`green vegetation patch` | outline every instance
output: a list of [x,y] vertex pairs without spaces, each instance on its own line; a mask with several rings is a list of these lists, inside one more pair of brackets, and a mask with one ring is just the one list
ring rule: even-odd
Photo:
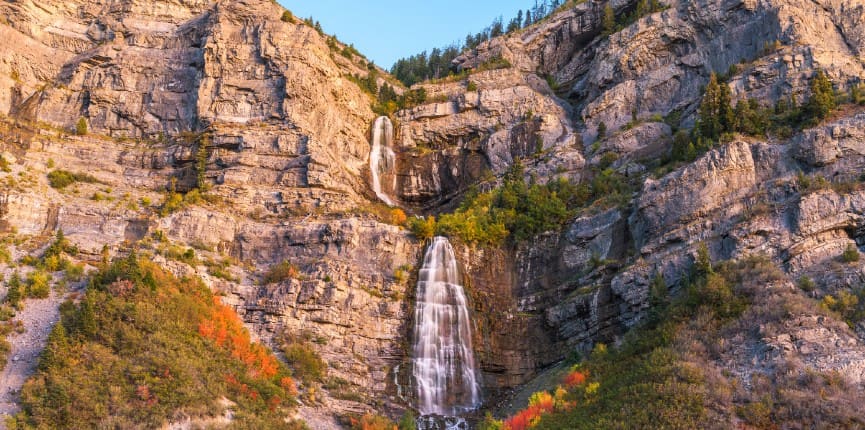
[[37,372],[25,385],[21,394],[22,412],[9,421],[9,428],[158,428],[177,416],[208,417],[220,416],[225,411],[220,399],[230,399],[235,418],[229,428],[303,428],[303,424],[285,421],[294,403],[296,389],[288,371],[263,346],[253,343],[233,309],[223,305],[200,281],[189,279],[178,280],[155,265],[133,255],[104,268],[92,278],[86,295],[77,301],[67,301],[61,307],[61,320],[52,331]]
[[[728,140],[736,133],[752,136],[762,137],[773,135],[783,138],[792,137],[795,131],[800,130],[804,127],[813,126],[825,119],[845,101],[857,103],[862,98],[858,87],[853,87],[849,95],[838,94],[824,71],[818,70],[810,84],[811,96],[806,103],[800,104],[794,94],[789,98],[780,100],[773,106],[763,107],[754,99],[742,100],[733,105],[730,87],[724,80],[713,73],[703,95],[699,109],[699,118],[695,127],[690,133],[680,129],[674,137],[670,159],[673,162],[689,162],[711,149],[719,142]],[[729,76],[735,74],[736,68],[732,66]]]
[[85,173],[76,173],[58,169],[48,173],[48,179],[51,187],[57,189],[63,189],[75,183],[101,183],[97,178]]
[[[628,333],[619,348],[610,348],[598,343],[592,353],[575,365],[581,377],[549,391],[536,392],[526,409],[503,421],[487,418],[479,429],[616,429],[649,428],[682,429],[716,427],[723,428],[735,414],[747,428],[786,428],[789,424],[848,428],[864,425],[857,407],[859,396],[836,374],[823,374],[806,369],[782,368],[768,374],[757,372],[749,376],[750,388],[743,387],[740,380],[723,368],[724,355],[736,348],[727,341],[743,335],[748,339],[756,326],[770,334],[777,333],[778,323],[791,315],[808,314],[826,315],[815,302],[782,287],[786,277],[772,260],[757,255],[713,265],[706,247],[700,246],[693,269],[683,279],[681,292],[673,299],[667,296],[668,287],[658,275],[650,285],[651,311],[644,325]],[[824,300],[823,306],[843,314],[859,310],[857,298],[848,294]]]
[[575,186],[565,179],[554,180],[542,185],[532,181],[526,182],[521,162],[517,160],[505,176],[502,186],[492,191],[482,193],[470,192],[455,213],[441,215],[438,219],[431,217],[410,219],[408,225],[417,238],[426,239],[439,235],[457,237],[466,242],[490,245],[499,245],[509,238],[517,242],[524,241],[544,232],[558,229],[577,214],[579,209],[590,205],[611,206],[623,204],[630,199],[630,186],[623,177],[610,168],[596,173],[592,181]]

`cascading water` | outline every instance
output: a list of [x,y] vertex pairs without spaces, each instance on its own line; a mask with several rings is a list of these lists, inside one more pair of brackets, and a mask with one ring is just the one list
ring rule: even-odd
[[396,183],[396,176],[394,173],[396,161],[396,157],[391,145],[393,141],[393,125],[390,119],[384,115],[375,120],[372,130],[372,145],[369,162],[370,166],[372,181],[372,187],[377,197],[388,205],[395,206],[394,202],[382,188],[381,180],[383,176],[391,176],[393,182],[391,190],[395,189]]
[[472,347],[471,326],[466,297],[460,284],[456,258],[452,246],[445,237],[435,237],[425,255],[424,262],[419,274],[416,305],[413,356],[413,378],[416,385],[418,411],[423,415],[433,415],[453,417],[475,409],[481,404],[481,394]]

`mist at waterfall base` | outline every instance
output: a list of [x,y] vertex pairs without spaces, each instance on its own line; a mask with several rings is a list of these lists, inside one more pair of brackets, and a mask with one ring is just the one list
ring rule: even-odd
[[481,392],[472,345],[471,326],[466,297],[460,281],[456,257],[450,242],[445,237],[435,237],[426,252],[418,278],[413,351],[412,358],[412,377],[416,391],[418,412],[422,415],[418,420],[418,428],[423,429],[466,429],[469,425],[458,416],[477,409],[481,403]]
[[369,164],[372,182],[372,188],[378,198],[385,203],[391,206],[397,206],[382,187],[382,176],[390,176],[392,179],[391,190],[396,189],[396,179],[395,172],[396,156],[392,148],[393,138],[394,133],[392,120],[385,116],[381,116],[374,121],[372,129],[372,140]]

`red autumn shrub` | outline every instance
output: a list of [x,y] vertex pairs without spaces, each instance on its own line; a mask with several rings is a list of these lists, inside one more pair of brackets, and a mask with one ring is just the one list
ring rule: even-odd
[[577,370],[574,370],[567,375],[564,379],[564,385],[569,388],[571,388],[585,384],[587,378],[586,374]]
[[250,377],[260,379],[266,379],[274,377],[278,371],[278,365],[275,358],[269,354],[264,346],[252,342],[249,334],[233,309],[221,303],[220,298],[214,298],[214,304],[216,309],[210,317],[199,324],[199,335],[212,340],[219,346],[228,349],[233,357],[243,362],[247,366]]

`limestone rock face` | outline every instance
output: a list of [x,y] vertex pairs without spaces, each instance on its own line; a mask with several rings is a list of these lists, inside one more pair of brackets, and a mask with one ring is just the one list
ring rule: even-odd
[[734,204],[742,199],[756,184],[755,166],[750,146],[742,142],[737,142],[711,152],[693,164],[658,181],[647,180],[637,204],[637,209],[634,215],[633,231],[638,248],[643,252],[649,252],[644,246],[646,236],[657,237],[663,236],[670,241],[687,239],[687,232],[681,232],[679,238],[667,229],[672,226],[681,227],[704,220],[706,215],[723,206]]
[[[580,131],[585,142],[597,137],[597,126],[602,122],[612,131],[636,118],[680,112],[687,118],[694,113],[694,104],[710,72],[726,73],[732,65],[743,63],[746,70],[731,81],[737,94],[749,94],[768,101],[804,92],[808,79],[816,68],[825,69],[840,83],[863,74],[861,25],[853,24],[865,11],[860,2],[789,0],[761,2],[746,0],[667,1],[668,9],[642,18],[622,31],[605,38],[596,38],[602,31],[601,18],[603,3],[587,2],[569,8],[538,25],[510,36],[493,40],[456,60],[458,67],[471,69],[494,57],[502,56],[524,71],[548,75],[562,86],[569,86],[565,97],[574,102],[586,127]],[[630,10],[636,1],[611,2],[617,11]]]
[[[157,2],[135,1],[109,7],[87,1],[73,2],[55,10],[39,8],[33,1],[5,4],[0,11],[9,23],[1,29],[20,44],[5,44],[3,78],[14,77],[14,82],[1,83],[16,100],[0,100],[0,111],[71,129],[83,117],[90,131],[114,137],[159,140],[186,132],[212,131],[214,140],[231,140],[236,149],[254,147],[273,156],[294,158],[294,183],[330,188],[348,193],[363,192],[353,179],[364,169],[369,148],[365,135],[372,117],[367,96],[344,75],[360,72],[360,66],[351,62],[334,60],[324,38],[307,25],[280,21],[281,7],[266,1],[215,2],[197,1]],[[33,50],[16,47],[33,46]]]
[[[570,120],[571,112],[568,105],[554,96],[547,83],[535,75],[512,69],[499,69],[475,74],[464,80],[435,84],[422,84],[429,98],[442,101],[399,112],[397,117],[399,124],[397,141],[402,154],[400,173],[397,187],[401,200],[424,207],[444,204],[484,177],[487,170],[495,176],[504,173],[516,158],[530,159],[543,180],[562,174],[576,178],[585,164],[579,139]],[[477,89],[468,92],[469,83]]]
[[[377,406],[396,416],[411,404],[410,349],[415,283],[425,244],[395,224],[402,214],[380,206],[368,184],[372,100],[348,75],[366,76],[371,66],[361,57],[340,55],[340,46],[301,22],[282,22],[282,8],[266,0],[20,1],[0,3],[0,140],[0,149],[11,170],[0,174],[0,232],[44,240],[60,228],[91,260],[98,261],[104,245],[114,254],[136,244],[177,274],[199,275],[233,305],[260,339],[276,348],[282,331],[315,339],[314,348],[328,362],[330,375],[347,381],[351,396],[323,400],[336,413],[367,411]],[[865,282],[861,263],[840,263],[839,255],[850,247],[865,247],[865,190],[860,182],[865,163],[865,112],[849,104],[822,123],[785,138],[734,136],[688,163],[665,164],[675,132],[693,127],[703,87],[712,71],[725,75],[736,99],[753,98],[766,107],[795,96],[800,104],[810,97],[808,84],[816,69],[825,69],[840,91],[865,78],[865,4],[860,0],[669,0],[664,11],[645,15],[614,34],[602,35],[603,2],[572,3],[538,24],[487,42],[457,58],[454,67],[467,73],[420,85],[428,101],[395,113],[396,199],[411,215],[434,215],[456,207],[470,187],[493,188],[517,158],[540,183],[561,177],[587,186],[604,169],[620,174],[633,188],[617,205],[584,207],[558,231],[546,232],[527,242],[492,248],[454,241],[473,314],[476,351],[489,401],[536,376],[539,371],[599,341],[614,342],[644,319],[651,306],[651,284],[660,277],[674,294],[704,243],[715,261],[766,255],[792,280],[805,275],[817,280],[816,295],[849,290]],[[780,326],[765,327],[753,341],[768,352],[760,363],[736,363],[744,374],[787,360],[821,371],[837,370],[861,382],[863,335],[813,312],[797,312]],[[46,174],[55,168],[93,176],[61,190],[50,187]],[[267,285],[261,280],[269,267],[285,260],[297,266],[298,276]],[[620,16],[634,10],[635,0],[615,0],[610,3]],[[169,212],[170,192],[187,193],[194,190],[177,207]],[[194,249],[196,264],[177,260],[177,252]],[[87,135],[72,135],[81,119],[88,127]],[[213,269],[226,260],[227,274]],[[597,137],[601,122],[607,136]]]

